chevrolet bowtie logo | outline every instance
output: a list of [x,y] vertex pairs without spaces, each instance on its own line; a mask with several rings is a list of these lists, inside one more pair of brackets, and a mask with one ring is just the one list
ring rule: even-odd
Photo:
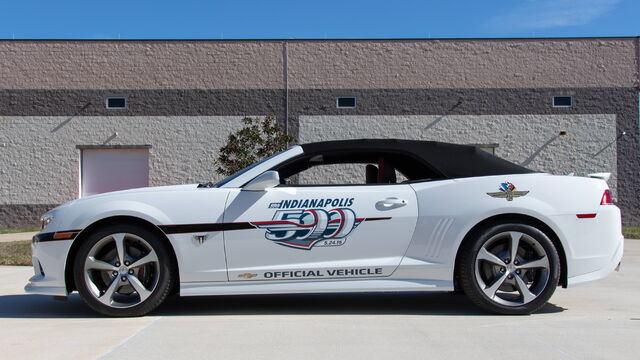
[[250,279],[257,276],[257,274],[253,273],[243,273],[238,275],[239,278]]
[[488,192],[487,195],[497,198],[506,198],[507,201],[511,201],[515,198],[527,195],[530,191],[516,191],[516,186],[509,182],[505,182],[501,184],[498,192]]

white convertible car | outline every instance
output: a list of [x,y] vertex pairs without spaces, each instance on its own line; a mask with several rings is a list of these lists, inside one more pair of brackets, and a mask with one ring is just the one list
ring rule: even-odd
[[52,210],[42,217],[42,231],[33,237],[33,264],[35,273],[25,288],[26,292],[64,297],[76,290],[92,309],[110,316],[140,316],[156,309],[171,292],[182,296],[244,294],[348,292],[461,291],[484,310],[504,314],[530,314],[546,304],[558,285],[565,287],[602,278],[619,266],[623,252],[620,211],[611,201],[607,184],[603,179],[537,173],[470,146],[434,142],[399,140],[345,140],[298,145],[264,160],[216,184],[196,184],[127,190],[76,199]]

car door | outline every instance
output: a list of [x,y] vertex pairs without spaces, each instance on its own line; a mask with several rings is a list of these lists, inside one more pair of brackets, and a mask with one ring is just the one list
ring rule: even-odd
[[390,276],[399,264],[411,240],[416,222],[418,209],[414,190],[407,184],[378,184],[372,185],[314,186],[280,186],[260,191],[232,190],[227,201],[223,222],[233,225],[236,230],[224,232],[229,281],[274,280],[323,280],[339,278],[361,278]]

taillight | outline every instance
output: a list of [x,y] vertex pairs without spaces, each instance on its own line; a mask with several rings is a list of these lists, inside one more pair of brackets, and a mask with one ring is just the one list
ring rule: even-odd
[[603,194],[602,198],[601,199],[601,204],[599,205],[612,205],[613,203],[612,197],[611,197],[609,189],[606,189]]

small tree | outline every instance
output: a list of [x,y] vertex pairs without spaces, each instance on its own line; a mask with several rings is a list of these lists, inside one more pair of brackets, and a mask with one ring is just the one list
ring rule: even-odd
[[287,148],[288,143],[294,139],[290,136],[284,134],[273,115],[268,115],[262,120],[258,118],[246,117],[241,120],[244,124],[243,128],[234,133],[229,134],[226,144],[220,148],[219,155],[215,162],[217,166],[216,173],[228,176],[263,159]]

